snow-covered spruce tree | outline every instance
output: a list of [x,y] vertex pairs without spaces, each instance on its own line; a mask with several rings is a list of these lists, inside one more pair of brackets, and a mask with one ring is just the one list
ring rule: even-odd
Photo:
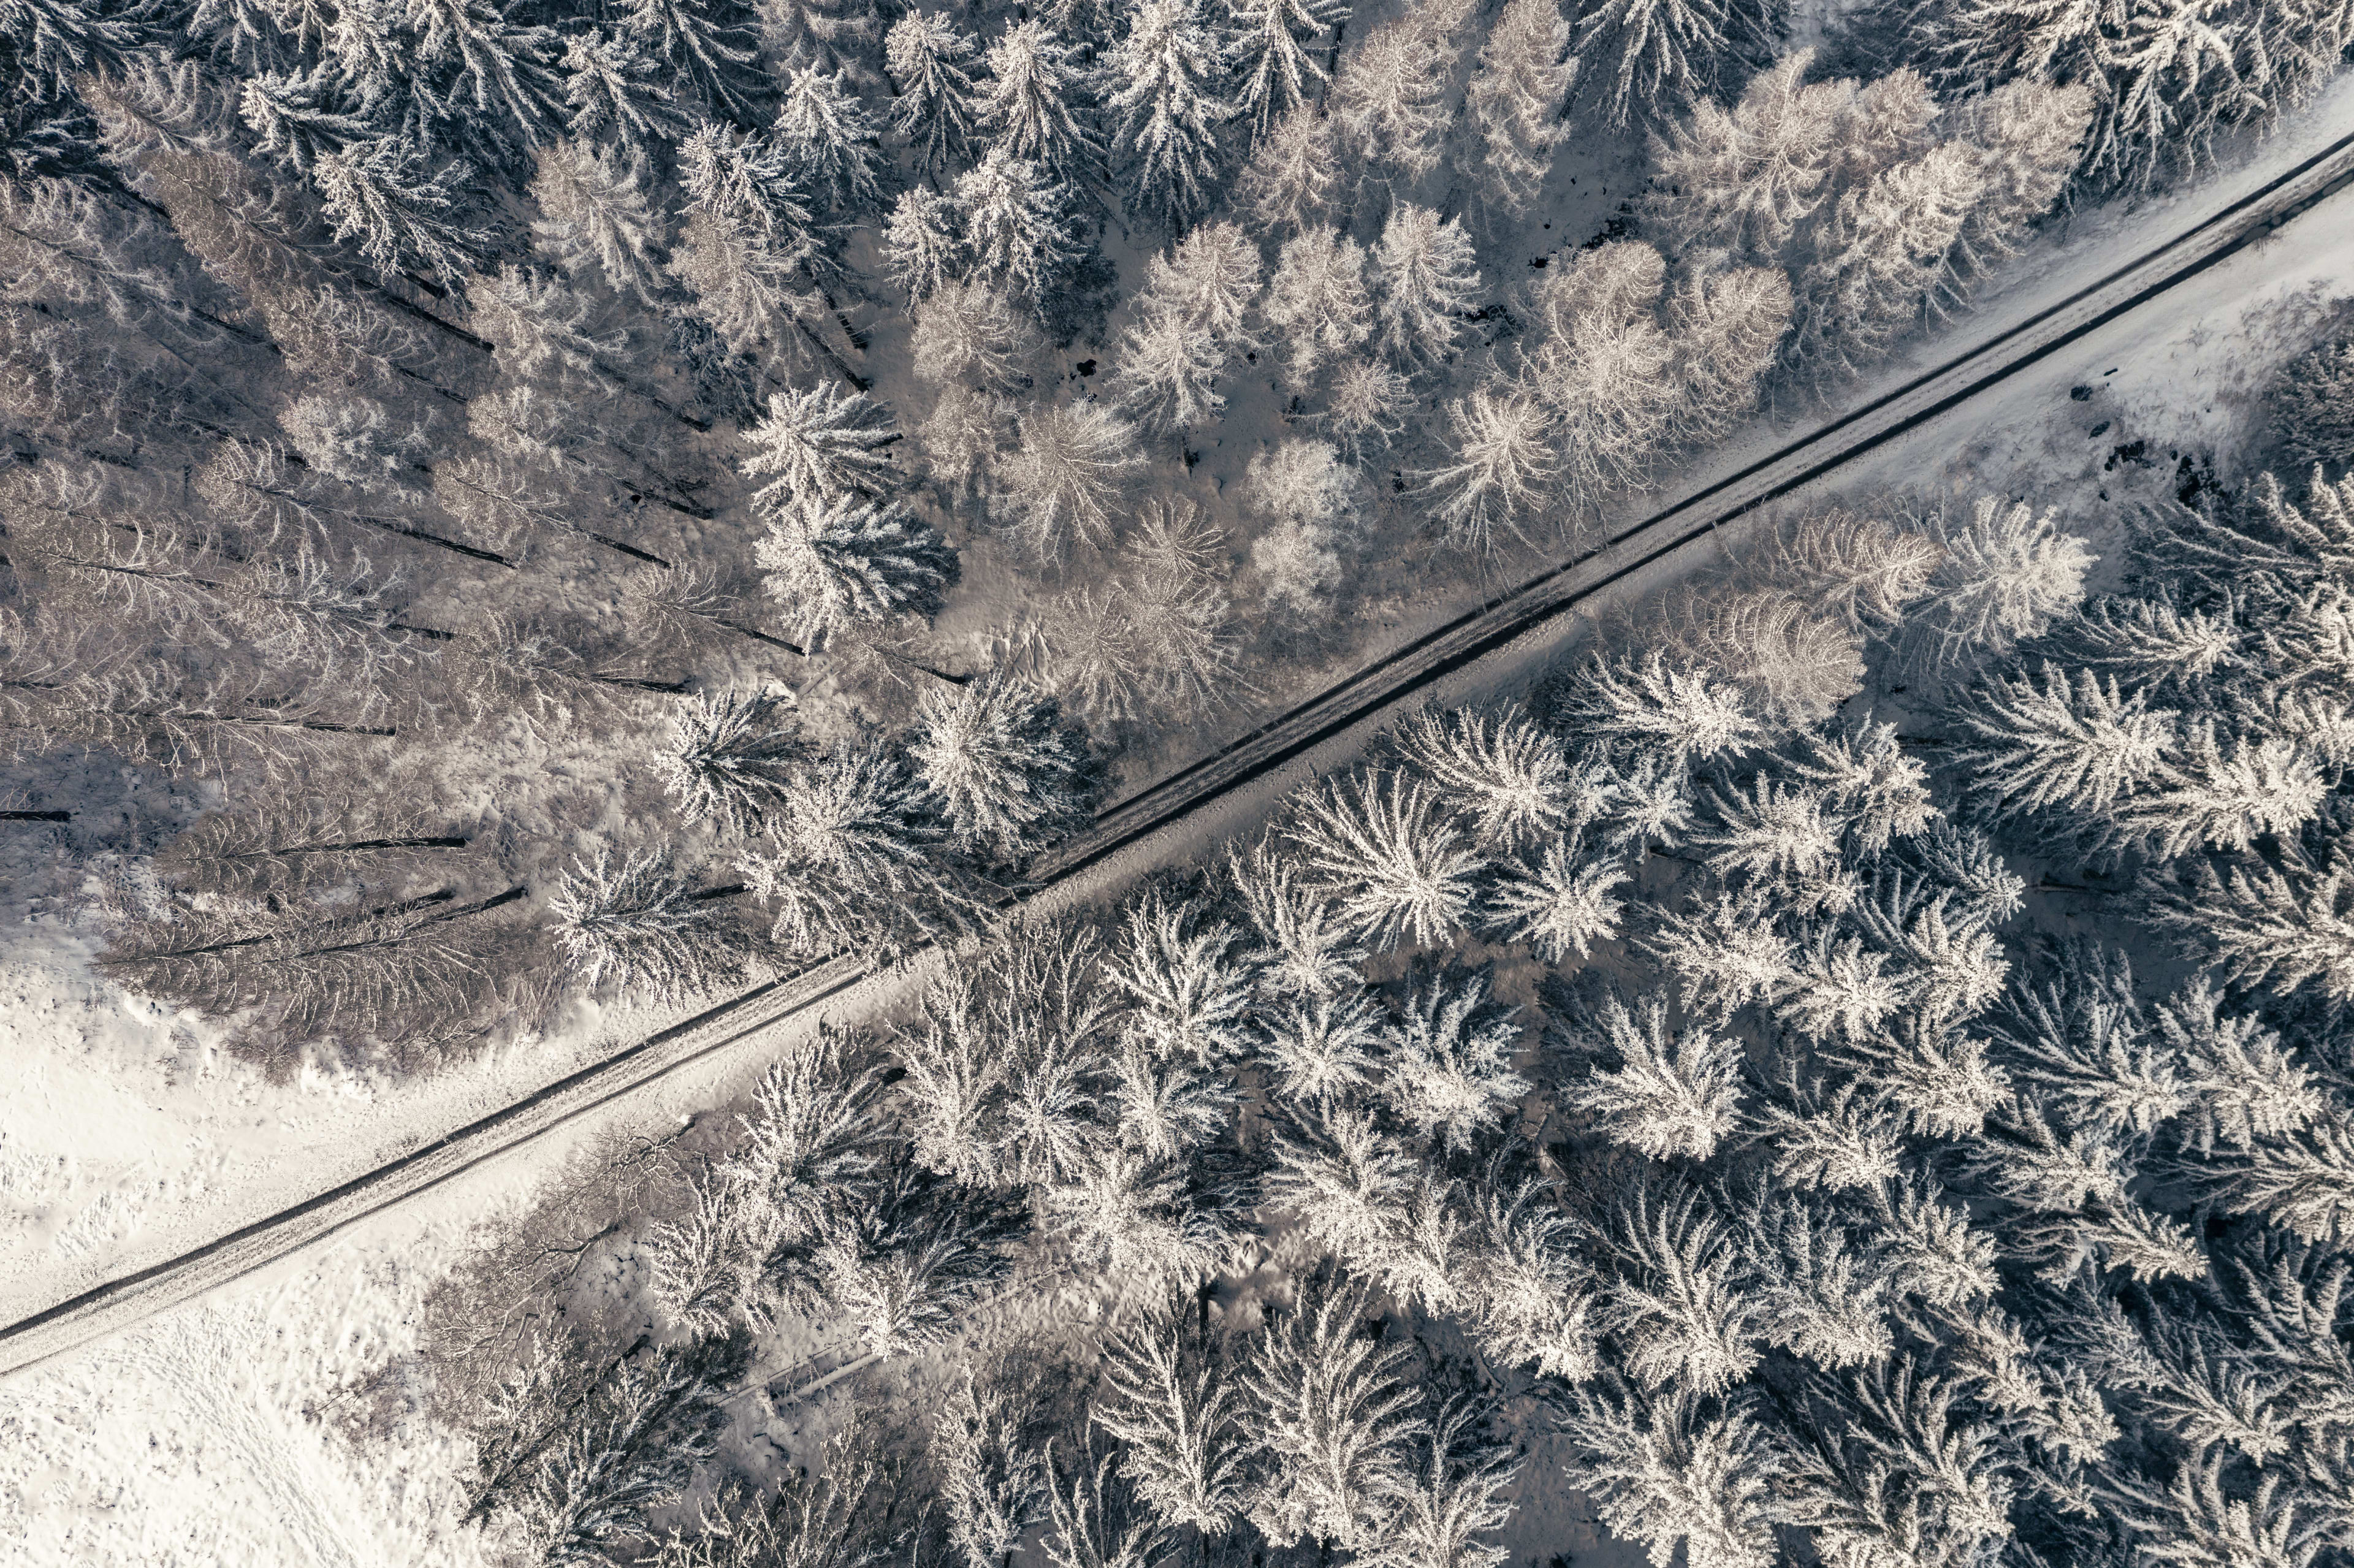
[[1679,440],[1695,445],[1720,439],[1755,407],[1761,381],[1776,364],[1794,308],[1788,277],[1776,268],[1749,267],[1713,270],[1694,267],[1674,283],[1667,305],[1667,326],[1673,352],[1671,375],[1680,394],[1670,417]]
[[1426,946],[1458,931],[1471,911],[1477,874],[1484,863],[1438,796],[1408,774],[1366,774],[1328,785],[1299,800],[1288,832],[1321,895],[1331,898],[1361,934],[1386,951],[1403,943]]
[[1657,315],[1666,280],[1666,263],[1655,249],[1638,241],[1613,241],[1591,249],[1536,287],[1532,302],[1540,330],[1528,355],[1525,381],[1555,418],[1561,432],[1555,461],[1564,493],[1585,499],[1642,481],[1677,420],[1680,391],[1669,372],[1676,352]]
[[1615,129],[1662,122],[1709,98],[1761,39],[1753,9],[1739,0],[1603,0],[1582,10],[1571,55],[1577,62],[1573,107],[1599,123]]
[[[1147,1510],[1138,1507],[1133,1489],[1116,1469],[1117,1457],[1108,1453],[1095,1456],[1091,1443],[1080,1443],[1070,1464],[1048,1488],[1048,1531],[1041,1539],[1040,1547],[1055,1568],[1141,1568],[1164,1560],[1169,1551],[1168,1532]],[[1047,1454],[1050,1468],[1055,1464],[1050,1442]]]
[[646,138],[673,135],[686,119],[669,89],[657,80],[659,69],[632,39],[618,32],[591,29],[567,36],[559,66],[567,111],[566,127],[573,139],[585,144],[609,139],[616,151],[631,159],[644,155]]
[[1266,320],[1283,338],[1287,351],[1285,372],[1289,384],[1303,390],[1314,387],[1324,366],[1364,344],[1373,331],[1372,300],[1365,281],[1365,255],[1362,247],[1329,224],[1312,224],[1284,243],[1262,308]]
[[1527,539],[1525,522],[1546,507],[1555,471],[1555,416],[1542,401],[1511,384],[1482,386],[1447,405],[1452,462],[1424,473],[1423,488],[1438,499],[1436,513],[1447,529],[1450,541],[1483,556],[1494,552],[1500,532]]
[[2091,129],[2082,154],[2082,175],[2094,186],[2140,188],[2199,170],[2211,159],[2217,138],[2239,126],[2261,125],[2310,98],[2347,44],[2349,21],[2331,11],[2305,5],[2250,6],[2203,16],[2170,0],[2142,0],[2094,18],[2022,0],[1958,0],[1933,8],[1923,32],[1925,61],[1945,84],[2003,82],[2033,87],[2066,81],[2089,90]]
[[1405,1489],[1415,1443],[1426,1435],[1426,1424],[1412,1414],[1416,1396],[1398,1380],[1409,1353],[1403,1345],[1370,1340],[1361,1331],[1372,1304],[1362,1286],[1315,1282],[1302,1291],[1298,1306],[1263,1336],[1252,1352],[1244,1419],[1256,1450],[1269,1468],[1249,1507],[1248,1518],[1271,1542],[1288,1547],[1307,1536],[1328,1547],[1354,1550],[1376,1547],[1389,1536],[1397,1495]]
[[1410,1561],[1445,1568],[1498,1568],[1511,1557],[1509,1550],[1481,1538],[1508,1522],[1514,1504],[1499,1495],[1514,1487],[1522,1466],[1511,1446],[1480,1443],[1479,1428],[1493,1419],[1493,1414],[1470,1399],[1458,1397],[1436,1411],[1419,1445],[1411,1479],[1391,1528],[1392,1550]]
[[1643,1543],[1656,1563],[1669,1562],[1681,1545],[1689,1568],[1766,1568],[1778,1559],[1772,1530],[1777,1517],[1773,1490],[1784,1469],[1769,1429],[1743,1398],[1705,1399],[1680,1383],[1654,1395],[1638,1393],[1615,1379],[1577,1392],[1576,1456],[1565,1467],[1571,1480],[1596,1499],[1599,1516],[1613,1534]]
[[969,1369],[950,1393],[935,1429],[930,1458],[938,1473],[949,1543],[965,1568],[1005,1568],[1029,1528],[1045,1518],[1053,1482],[1045,1457],[1026,1439],[1023,1413],[1013,1407],[1009,1390],[994,1386],[984,1390]]
[[1558,0],[1507,0],[1481,48],[1468,92],[1467,109],[1479,138],[1485,191],[1503,212],[1516,216],[1531,209],[1550,171],[1560,135],[1560,111],[1577,68],[1567,59],[1572,29]]
[[1399,725],[1394,744],[1409,767],[1441,790],[1475,824],[1477,842],[1483,851],[1506,852],[1543,844],[1563,831],[1582,828],[1591,802],[1560,741],[1515,707],[1422,711]]
[[1633,758],[1653,753],[1675,768],[1738,753],[1766,739],[1767,732],[1742,691],[1702,668],[1672,665],[1657,651],[1646,655],[1598,656],[1574,675],[1555,700],[1553,715],[1555,724]]
[[1350,10],[1344,0],[1228,0],[1232,54],[1240,80],[1237,101],[1241,112],[1250,120],[1254,140],[1266,138],[1272,123],[1299,111],[1311,93],[1324,87],[1330,79],[1309,48],[1327,29],[1346,21]]
[[917,726],[907,745],[916,775],[949,828],[952,844],[994,862],[1015,863],[1068,827],[1085,821],[1100,789],[1100,769],[1079,726],[1065,722],[1057,703],[1018,679],[995,671],[957,686],[928,685],[921,695]]
[[1168,254],[1148,262],[1146,286],[1134,302],[1135,320],[1122,338],[1118,375],[1127,400],[1150,425],[1180,430],[1201,423],[1223,407],[1225,397],[1213,387],[1215,377],[1232,357],[1259,346],[1247,320],[1261,282],[1261,260],[1257,246],[1231,221],[1201,225],[1180,240]]
[[958,578],[957,555],[937,529],[917,516],[904,497],[878,501],[846,495],[802,500],[772,516],[767,535],[756,543],[754,554],[768,595],[778,603],[789,634],[811,647],[840,630],[907,615],[928,618],[938,611],[943,592]]
[[1985,495],[1975,502],[1967,518],[1942,510],[1928,520],[1926,531],[1945,550],[1930,577],[1925,600],[1906,615],[1902,645],[1907,658],[1935,669],[2008,652],[2020,641],[2034,637],[2083,601],[2084,577],[2095,560],[2080,537],[2062,532],[2052,510],[2038,513],[2027,503]]
[[658,851],[641,850],[617,859],[606,852],[573,863],[549,902],[555,934],[568,975],[591,991],[610,982],[622,991],[642,993],[664,1003],[695,996],[741,974],[748,954],[726,909],[672,866]]
[[945,1342],[976,1305],[1011,1275],[1011,1252],[1027,1227],[1027,1213],[1019,1197],[960,1187],[917,1166],[896,1152],[870,1185],[822,1211],[807,1266],[826,1308],[855,1325],[867,1352],[890,1357],[920,1352]]
[[993,144],[978,165],[957,178],[954,194],[963,217],[965,251],[978,277],[1028,298],[1034,306],[1041,305],[1051,284],[1077,256],[1073,187],[1050,175],[1041,164],[1013,155],[1003,143]]
[[1471,239],[1456,217],[1442,221],[1434,210],[1404,201],[1392,209],[1373,256],[1380,347],[1395,361],[1406,366],[1434,364],[1447,357],[1467,326],[1465,316],[1474,308],[1482,286]]
[[596,269],[614,292],[650,302],[660,287],[661,270],[656,258],[664,239],[661,224],[650,209],[645,194],[645,171],[642,159],[577,139],[552,143],[540,151],[530,193],[540,215],[532,222],[535,244],[577,279]]
[[1675,1385],[1704,1396],[1720,1396],[1747,1376],[1760,1360],[1765,1311],[1762,1300],[1751,1293],[1737,1240],[1702,1189],[1685,1184],[1670,1194],[1640,1189],[1617,1212],[1605,1234],[1616,1273],[1605,1300],[1604,1321],[1628,1374],[1648,1392]]
[[758,41],[750,33],[722,19],[721,8],[700,0],[625,0],[620,24],[621,37],[650,59],[665,68],[668,79],[686,86],[707,108],[740,121],[755,114],[764,93],[757,67]]
[[1311,105],[1303,105],[1281,115],[1258,133],[1252,154],[1235,182],[1235,205],[1247,208],[1267,229],[1299,228],[1323,216],[1331,206],[1336,163],[1334,124]]
[[1100,549],[1111,545],[1116,517],[1146,466],[1134,427],[1111,409],[1089,399],[1040,408],[1022,418],[1020,446],[1000,465],[1004,503],[1018,535],[1037,560],[1051,565],[1066,559],[1074,544]]
[[788,1562],[801,1568],[878,1568],[888,1557],[888,1503],[877,1503],[892,1478],[891,1461],[876,1458],[874,1435],[854,1423],[827,1440],[814,1471],[794,1470],[775,1491],[762,1492],[737,1481],[724,1482],[699,1520],[699,1534],[671,1534],[653,1561],[653,1568],[757,1568]]
[[1405,1121],[1437,1145],[1455,1151],[1469,1148],[1515,1109],[1533,1086],[1510,1066],[1522,1033],[1514,1010],[1488,1001],[1490,978],[1485,970],[1441,972],[1424,978],[1410,989],[1398,1010],[1395,1035],[1379,1091]]
[[469,171],[461,163],[428,169],[425,151],[403,136],[383,135],[320,155],[311,170],[337,241],[352,241],[372,267],[387,272],[414,268],[448,284],[473,271],[473,258],[488,238],[461,216],[458,196]]
[[699,1460],[712,1453],[726,1415],[719,1397],[749,1364],[748,1340],[717,1340],[625,1358],[594,1387],[585,1405],[528,1462],[528,1473],[504,1494],[502,1512],[532,1562],[551,1567],[595,1561],[615,1548],[625,1550],[654,1541],[652,1516],[678,1502]]
[[928,297],[953,281],[962,268],[962,249],[954,202],[917,186],[901,193],[883,227],[882,246],[886,277],[907,294],[911,313]]
[[829,384],[770,394],[766,420],[743,433],[748,450],[737,461],[740,471],[761,481],[752,493],[752,503],[764,516],[783,516],[799,508],[844,495],[881,498],[899,489],[903,479],[889,450],[901,438],[889,411],[862,393]]
[[945,177],[965,163],[979,119],[977,92],[970,68],[978,46],[947,17],[936,13],[911,10],[893,24],[885,39],[885,66],[898,90],[891,107],[892,124],[913,150],[918,175]]
[[1657,994],[1646,997],[1631,1012],[1617,995],[1606,998],[1597,1013],[1589,1049],[1618,1065],[1606,1070],[1594,1070],[1564,1090],[1565,1101],[1596,1118],[1604,1136],[1656,1160],[1687,1158],[1706,1160],[1736,1128],[1741,1102],[1741,1058],[1738,1042],[1697,1022],[1671,1029],[1667,1001]]
[[1753,79],[1737,101],[1728,108],[1705,96],[1694,100],[1687,115],[1653,137],[1652,158],[1657,174],[1644,206],[1645,225],[1672,249],[1725,249],[1746,260],[1777,260],[1798,228],[1829,198],[1827,185],[1841,137],[1843,113],[1853,93],[1852,82],[1803,84],[1815,51],[1799,48]]
[[1010,26],[987,51],[988,77],[980,93],[980,120],[992,138],[992,151],[1036,165],[1047,179],[1082,191],[1092,187],[1101,171],[1103,150],[1093,125],[1096,110],[1088,74],[1074,57],[1072,48],[1043,21],[1033,19]]
[[1246,855],[1230,852],[1226,873],[1262,945],[1252,954],[1263,991],[1275,997],[1323,998],[1354,991],[1360,984],[1355,969],[1367,955],[1347,930],[1345,918],[1331,902],[1304,883],[1296,862],[1263,840]]
[[1105,56],[1105,113],[1112,128],[1110,151],[1131,194],[1124,205],[1159,218],[1177,231],[1208,207],[1215,195],[1221,155],[1219,129],[1238,111],[1225,98],[1225,59],[1221,39],[1202,16],[1200,0],[1148,0],[1129,16],[1127,34]]
[[1372,1111],[1338,1104],[1302,1110],[1273,1140],[1274,1167],[1267,1181],[1267,1198],[1297,1217],[1307,1233],[1323,1248],[1364,1274],[1378,1274],[1390,1255],[1394,1231],[1412,1187],[1416,1162],[1400,1140],[1381,1129]]
[[822,953],[864,944],[888,950],[922,938],[963,929],[979,910],[961,876],[940,857],[943,831],[927,814],[924,796],[905,757],[880,744],[843,744],[792,769],[763,819],[767,836],[737,862],[753,895],[771,910],[774,939],[800,954]]
[[774,124],[775,143],[796,162],[801,176],[825,209],[838,215],[863,215],[881,201],[883,167],[879,129],[841,70],[828,72],[811,63],[790,69]]
[[1031,383],[1030,366],[1043,349],[1037,328],[1005,292],[983,281],[941,280],[914,309],[916,325],[911,339],[911,368],[918,377],[936,386],[969,385],[986,391],[1002,393],[1019,390]]
[[1437,167],[1449,115],[1445,101],[1456,40],[1437,36],[1423,17],[1407,16],[1375,26],[1351,48],[1324,108],[1373,170],[1394,170],[1394,177],[1409,185]]
[[672,715],[668,745],[655,754],[664,787],[687,823],[711,820],[728,835],[756,832],[790,777],[790,766],[806,755],[790,692],[746,695],[731,690],[718,694],[698,694]]
[[1194,1529],[1210,1538],[1229,1530],[1244,1503],[1246,1440],[1239,1423],[1240,1393],[1227,1345],[1204,1330],[1190,1298],[1173,1293],[1107,1337],[1101,1389],[1089,1412],[1093,1422],[1123,1446],[1119,1465],[1139,1498],[1166,1529]]

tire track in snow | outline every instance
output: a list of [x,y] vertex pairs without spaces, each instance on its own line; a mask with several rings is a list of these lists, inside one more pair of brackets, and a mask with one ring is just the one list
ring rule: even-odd
[[[1580,604],[1689,548],[1714,531],[1945,414],[2087,334],[2150,302],[2283,227],[2354,181],[2354,134],[2348,134],[2052,303],[1751,462],[1624,526],[1601,546],[1543,571],[1374,661],[1213,753],[1117,803],[1038,869],[1038,893],[1074,889],[1087,873],[1288,768],[1310,752],[1476,664],[1561,635]],[[0,1378],[101,1339],[265,1266],[796,1016],[809,1013],[883,973],[846,957],[766,982],[337,1186],[161,1263],[119,1277],[0,1330]]]

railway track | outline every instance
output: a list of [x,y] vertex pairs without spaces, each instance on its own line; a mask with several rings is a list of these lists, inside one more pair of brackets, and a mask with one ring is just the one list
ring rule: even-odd
[[[1575,609],[1736,519],[1916,429],[2189,281],[2285,225],[2354,181],[2353,132],[2041,310],[1660,509],[1625,523],[1604,545],[1541,571],[1371,662],[1212,753],[1113,805],[1037,870],[1039,892],[1059,889],[1306,757],[1308,753],[1507,649],[1558,635]],[[30,1368],[264,1267],[777,1025],[813,1012],[876,976],[864,962],[841,958],[753,988],[348,1181],[175,1256],[114,1278],[0,1329],[0,1378]]]

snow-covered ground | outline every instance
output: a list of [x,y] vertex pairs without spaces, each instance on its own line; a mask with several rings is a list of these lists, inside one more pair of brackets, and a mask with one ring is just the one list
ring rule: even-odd
[[[470,1224],[527,1187],[567,1146],[556,1139],[525,1158],[494,1161],[408,1207],[122,1339],[69,1357],[0,1388],[0,1534],[27,1563],[469,1563],[472,1538],[451,1532],[456,1454],[447,1436],[408,1420],[353,1447],[337,1398],[413,1335],[422,1295],[458,1251]],[[222,1054],[214,1035],[90,977],[88,938],[18,905],[0,938],[0,1046],[13,1068],[0,1123],[0,1312],[12,1318],[326,1187],[514,1096],[659,1020],[582,1017],[550,1044],[399,1086],[320,1077],[279,1084]],[[2147,458],[2170,469],[2172,450],[2232,453],[2257,387],[2327,298],[2354,291],[2354,198],[2342,195],[2196,281],[1842,471],[1837,489],[1854,496],[1893,486],[2031,494],[2053,482],[2100,475],[2120,442],[2147,440]],[[2344,83],[2236,169],[2138,211],[2085,214],[2031,249],[1956,336],[1988,334],[2299,158],[2354,122],[2354,83]],[[1515,1560],[1601,1562],[1591,1520],[1550,1479],[1540,1444],[1522,1492],[1559,1501],[1516,1516]],[[611,1123],[653,1126],[730,1094],[758,1059],[749,1050],[610,1113]],[[1723,472],[1781,436],[1764,426],[1704,465]]]

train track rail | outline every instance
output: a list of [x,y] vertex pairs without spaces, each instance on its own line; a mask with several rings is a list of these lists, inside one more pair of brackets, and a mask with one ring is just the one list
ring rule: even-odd
[[[1542,570],[1382,656],[1219,748],[1113,805],[1037,869],[1036,891],[1058,889],[1301,758],[1304,755],[1517,644],[1561,634],[1577,608],[1733,521],[1949,412],[2073,343],[2179,287],[2354,183],[2354,134],[2348,134],[2045,307],[1665,506],[1623,524],[1603,545]],[[265,1267],[779,1025],[814,1012],[876,975],[871,965],[845,957],[757,986],[352,1179],[164,1261],[124,1274],[0,1329],[0,1379],[31,1368]]]

